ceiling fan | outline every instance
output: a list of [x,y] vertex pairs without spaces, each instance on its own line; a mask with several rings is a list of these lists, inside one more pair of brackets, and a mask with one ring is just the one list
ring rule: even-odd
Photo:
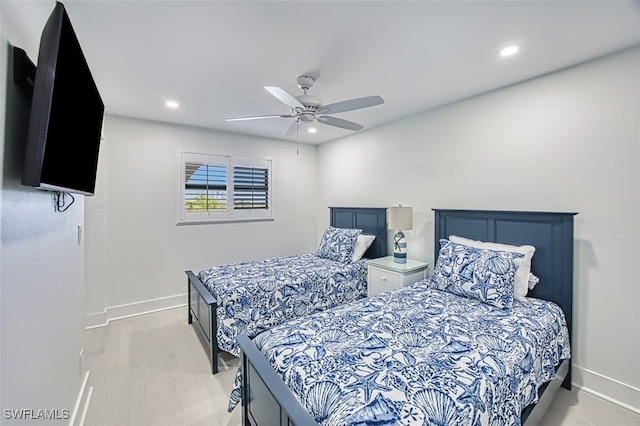
[[288,136],[296,133],[300,126],[309,124],[315,121],[324,124],[354,131],[362,130],[363,126],[354,122],[330,116],[332,114],[370,107],[384,103],[383,97],[377,96],[371,96],[342,101],[324,106],[318,97],[307,94],[307,90],[313,86],[316,78],[306,75],[297,77],[298,86],[303,90],[304,94],[294,97],[279,87],[265,86],[266,90],[290,108],[290,114],[253,116],[232,118],[227,118],[226,121],[237,121],[276,118],[296,119],[285,132],[283,136]]

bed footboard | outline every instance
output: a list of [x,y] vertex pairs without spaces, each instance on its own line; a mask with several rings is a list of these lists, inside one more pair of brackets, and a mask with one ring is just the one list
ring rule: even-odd
[[550,381],[542,385],[539,390],[539,395],[538,402],[525,408],[522,413],[521,420],[523,426],[535,426],[539,425],[542,418],[548,409],[560,387],[563,386],[563,382],[568,377],[571,366],[570,360],[562,360],[556,369],[556,377]]
[[185,271],[187,276],[188,298],[188,323],[192,325],[201,341],[208,356],[212,370],[212,374],[217,374],[218,368],[217,320],[216,315],[217,304],[215,299],[196,275],[191,270]]
[[317,425],[314,419],[295,397],[271,367],[249,338],[245,335],[240,335],[237,339],[242,351],[241,359],[243,379],[242,390],[242,426],[313,426]]

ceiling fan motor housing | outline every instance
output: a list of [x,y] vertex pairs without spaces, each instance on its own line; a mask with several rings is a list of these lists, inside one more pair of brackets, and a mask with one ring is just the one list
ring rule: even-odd
[[305,91],[303,95],[296,96],[296,99],[305,106],[305,111],[315,111],[322,106],[322,101],[318,97],[307,94],[307,90],[312,87],[316,80],[312,77],[307,75],[303,75],[296,78],[299,87]]
[[318,97],[310,95],[305,94],[303,95],[296,96],[297,100],[304,105],[306,110],[310,110],[314,111],[321,107],[322,106],[322,102],[321,101]]

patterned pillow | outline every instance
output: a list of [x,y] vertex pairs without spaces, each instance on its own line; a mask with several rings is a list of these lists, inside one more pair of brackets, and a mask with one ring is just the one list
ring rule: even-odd
[[477,248],[455,243],[445,239],[440,240],[441,249],[430,281],[432,287],[466,297],[473,298],[502,309],[510,309],[513,305],[514,297],[515,275],[521,260],[524,255],[520,253]]
[[449,235],[449,240],[454,243],[465,245],[478,248],[500,251],[506,251],[520,253],[524,255],[515,274],[514,281],[514,298],[517,300],[525,300],[529,288],[528,283],[531,266],[532,257],[535,252],[535,247],[531,245],[524,245],[518,246],[499,243],[488,242],[473,240],[453,235]]
[[318,249],[316,255],[320,257],[340,262],[347,263],[351,262],[357,238],[363,230],[357,229],[337,228],[329,226],[324,233]]

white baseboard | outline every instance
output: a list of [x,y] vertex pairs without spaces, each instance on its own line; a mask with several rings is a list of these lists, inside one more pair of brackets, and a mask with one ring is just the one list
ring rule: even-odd
[[96,313],[86,314],[85,317],[85,328],[88,329],[104,326],[108,323],[107,318],[107,313],[106,308],[104,311]]
[[70,416],[69,426],[80,426],[83,420],[78,419],[78,413],[81,406],[83,407],[83,418],[86,414],[84,413],[88,408],[90,400],[90,395],[86,393],[88,392],[87,385],[91,371],[87,371],[85,374],[73,411]]
[[86,418],[91,400],[93,392],[94,387],[90,387],[89,390],[85,403],[83,411],[82,416],[78,425],[79,426],[84,426],[85,424]]
[[184,306],[187,304],[187,293],[183,294],[148,300],[144,301],[110,307],[108,307],[102,312],[89,314],[85,315],[85,328],[89,329],[107,325],[110,321],[130,317],[149,313]]
[[574,365],[572,375],[572,384],[585,391],[634,412],[640,414],[640,389],[613,379],[579,366]]

